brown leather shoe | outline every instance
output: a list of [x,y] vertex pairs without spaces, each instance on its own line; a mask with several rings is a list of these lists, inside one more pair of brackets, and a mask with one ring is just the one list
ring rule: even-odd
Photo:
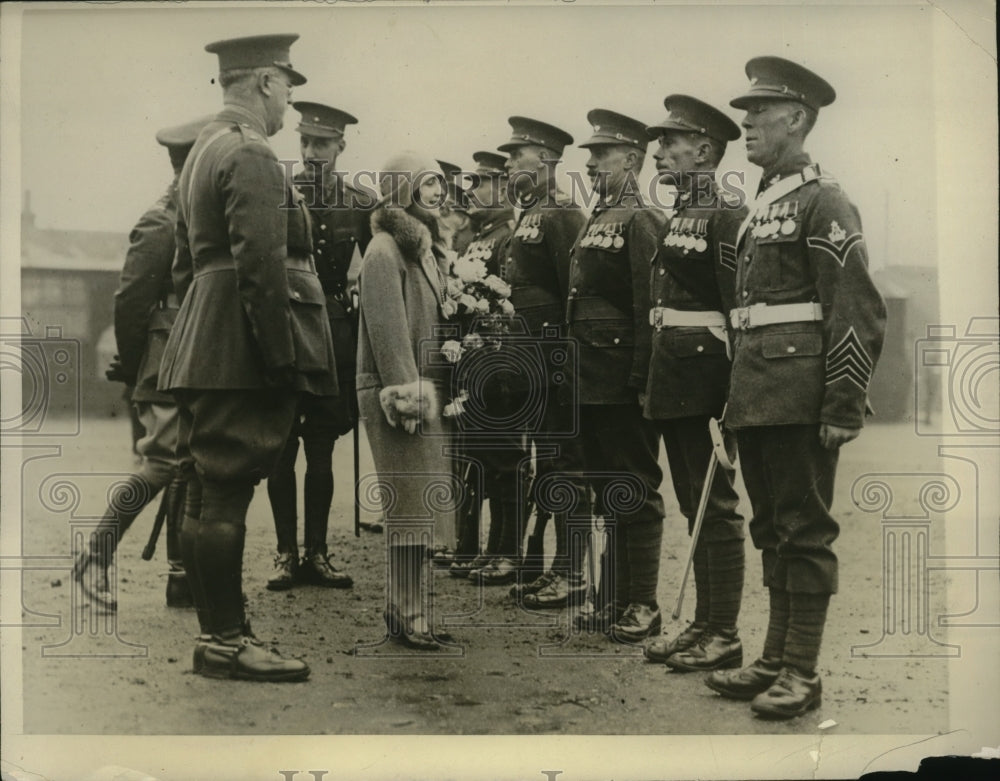
[[705,680],[706,685],[710,688],[728,698],[740,700],[752,700],[759,694],[767,690],[777,678],[781,670],[781,660],[760,658],[747,667],[740,670],[712,672]]
[[199,638],[193,654],[193,671],[197,674],[212,678],[223,678],[267,682],[281,682],[302,681],[309,677],[310,669],[306,663],[297,659],[284,659],[276,650],[265,648],[261,642],[252,636],[243,635],[231,641],[225,641],[215,636]]
[[555,572],[550,570],[543,573],[533,580],[527,582],[516,584],[510,588],[509,596],[516,599],[523,596],[536,593],[540,591],[550,584],[559,575]]
[[644,604],[634,603],[628,606],[622,615],[611,627],[611,638],[621,643],[637,643],[661,630],[662,620],[660,611]]
[[94,606],[109,612],[115,612],[117,608],[117,602],[110,589],[106,566],[102,565],[98,558],[86,551],[82,551],[78,556],[73,567],[72,576],[79,584],[82,593]]
[[743,653],[741,641],[734,630],[719,631],[708,629],[701,636],[696,643],[684,650],[676,652],[667,658],[666,663],[668,667],[677,671],[692,672],[741,667],[743,662]]
[[578,576],[574,584],[568,578],[555,573],[549,583],[536,592],[526,594],[523,599],[523,606],[532,609],[558,609],[568,606],[582,603],[586,597],[587,588]]
[[644,645],[643,652],[646,659],[652,662],[665,663],[668,657],[680,651],[686,650],[696,643],[707,627],[707,623],[692,622],[679,634],[672,640],[665,634],[647,641]]
[[296,553],[280,553],[274,557],[274,569],[272,574],[265,585],[268,590],[287,590],[292,588],[295,582],[298,566],[298,558]]
[[806,675],[794,667],[784,667],[772,685],[765,691],[757,695],[751,703],[751,710],[763,718],[792,718],[803,714],[820,706],[822,698],[822,689],[821,680],[818,674]]
[[[516,580],[518,563],[506,557],[495,558],[486,568],[478,570],[478,583],[487,586],[497,586],[509,584]],[[470,572],[470,580],[474,578],[474,574]]]
[[329,558],[325,555],[317,553],[305,556],[300,562],[298,577],[303,582],[330,588],[339,588],[346,589],[353,587],[353,579],[347,574],[339,570],[329,562]]

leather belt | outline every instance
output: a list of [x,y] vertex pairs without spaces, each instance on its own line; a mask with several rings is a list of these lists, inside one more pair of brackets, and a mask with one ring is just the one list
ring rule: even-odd
[[[194,276],[199,276],[203,274],[221,270],[235,269],[235,264],[231,255],[225,254],[207,258],[202,258],[197,261]],[[302,256],[290,255],[285,258],[283,264],[286,269],[315,272],[315,266],[311,255]]]
[[726,318],[721,312],[712,310],[694,311],[688,311],[678,310],[666,307],[653,307],[650,311],[649,318],[650,326],[659,327],[679,326],[684,327],[710,327],[725,326]]
[[806,303],[775,305],[757,304],[747,307],[737,308],[730,310],[730,321],[733,327],[740,330],[747,330],[768,325],[785,323],[822,321],[823,317],[821,303]]

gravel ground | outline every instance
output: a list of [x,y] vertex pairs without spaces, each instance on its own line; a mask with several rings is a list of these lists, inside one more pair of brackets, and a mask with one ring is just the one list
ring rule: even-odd
[[[265,591],[274,541],[266,492],[259,487],[249,510],[244,583],[255,633],[288,654],[304,656],[313,669],[308,683],[256,684],[203,679],[190,673],[192,640],[198,629],[193,611],[164,608],[164,543],[151,563],[139,559],[156,507],[147,508],[123,541],[118,554],[119,612],[116,620],[99,619],[83,607],[72,607],[68,564],[23,572],[23,721],[25,734],[679,734],[809,734],[831,718],[840,734],[928,734],[948,727],[948,681],[945,658],[851,658],[851,646],[875,643],[882,635],[882,533],[879,516],[861,511],[851,502],[851,486],[860,475],[884,470],[890,453],[893,471],[935,472],[940,468],[933,444],[914,436],[910,426],[871,426],[842,452],[835,509],[843,530],[838,544],[842,589],[832,602],[820,665],[825,684],[822,708],[788,723],[755,719],[746,704],[723,700],[703,685],[702,675],[669,673],[664,666],[645,663],[638,649],[614,645],[601,636],[570,634],[569,612],[529,613],[519,610],[500,588],[481,590],[440,570],[435,576],[436,605],[457,645],[434,655],[381,643],[385,536],[363,532],[359,540],[352,535],[349,439],[334,451],[338,486],[331,513],[330,540],[335,563],[356,578],[351,592],[304,586],[282,594]],[[124,420],[84,421],[81,435],[63,440],[60,454],[24,463],[24,555],[68,556],[71,537],[68,508],[55,512],[44,494],[56,473],[65,473],[80,490],[74,518],[100,516],[112,473],[131,471]],[[680,624],[669,621],[688,545],[684,527],[669,489],[659,595],[668,633],[677,633],[694,610],[692,588]],[[760,561],[748,540],[748,568],[740,626],[748,662],[761,651],[768,603],[760,582]],[[932,616],[944,604],[943,585],[931,574]],[[943,546],[942,524],[932,525],[930,548]]]

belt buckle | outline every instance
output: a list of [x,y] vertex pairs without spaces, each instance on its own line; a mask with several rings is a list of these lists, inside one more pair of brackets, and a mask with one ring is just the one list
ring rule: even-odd
[[657,328],[662,328],[663,324],[663,311],[661,307],[656,307],[653,311],[653,326]]
[[750,329],[750,311],[748,307],[742,307],[737,309],[738,325],[739,330],[745,331]]

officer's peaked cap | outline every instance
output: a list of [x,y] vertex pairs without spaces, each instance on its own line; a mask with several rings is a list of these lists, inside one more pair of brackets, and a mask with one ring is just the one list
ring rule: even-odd
[[472,156],[473,161],[477,164],[477,172],[481,175],[497,175],[506,173],[506,167],[507,157],[503,155],[487,151],[477,151]]
[[668,113],[666,118],[658,124],[646,128],[649,137],[655,139],[667,131],[676,131],[696,133],[707,136],[723,143],[738,139],[741,133],[737,124],[724,113],[710,105],[690,96],[678,94],[672,94],[663,101]]
[[519,147],[529,145],[537,145],[542,146],[554,152],[561,158],[565,146],[573,143],[573,137],[568,133],[552,125],[536,120],[520,116],[511,116],[508,121],[512,128],[512,136],[509,141],[499,146],[498,150],[502,152],[508,152]]
[[318,103],[305,101],[297,101],[292,103],[292,107],[302,115],[296,130],[299,134],[327,138],[338,138],[344,135],[345,126],[349,124],[355,124],[359,121],[350,114],[342,110]]
[[285,72],[289,77],[293,86],[300,86],[306,83],[306,77],[294,70],[289,60],[291,44],[299,38],[298,34],[286,34],[258,35],[218,41],[206,45],[205,50],[218,55],[220,72],[232,69],[269,67],[274,66]]
[[645,152],[649,140],[646,134],[646,127],[645,123],[613,111],[602,109],[594,109],[587,113],[587,119],[592,127],[592,134],[590,138],[578,146],[585,148],[604,145],[630,145]]
[[214,115],[207,115],[186,123],[160,129],[155,136],[157,143],[169,148],[181,148],[193,145],[202,129],[214,119]]
[[782,58],[770,56],[752,58],[747,64],[745,69],[750,82],[750,88],[748,92],[730,101],[731,106],[744,109],[752,102],[761,99],[778,99],[793,100],[817,110],[834,102],[836,94],[832,86],[815,73],[796,63]]

